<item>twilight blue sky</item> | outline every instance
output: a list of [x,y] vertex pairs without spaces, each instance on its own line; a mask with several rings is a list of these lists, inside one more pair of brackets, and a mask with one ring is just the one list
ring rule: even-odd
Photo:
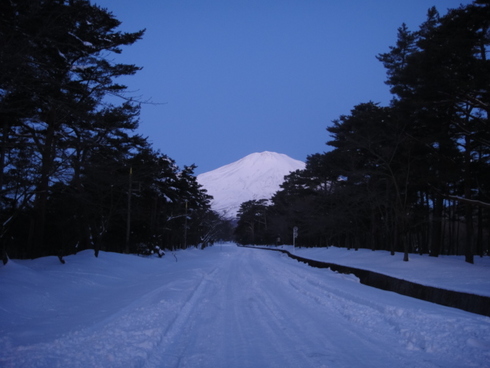
[[425,19],[428,8],[435,5],[442,15],[448,9],[472,2],[465,0],[187,0],[91,0],[96,4],[108,9],[122,22],[121,30],[131,32],[146,28],[145,37],[132,46],[124,49],[123,54],[113,59],[119,62],[132,63],[145,68],[136,75],[123,80],[134,96],[160,104],[143,105],[139,133],[148,136],[154,147],[175,160],[179,166],[197,164],[196,174],[212,170],[237,160],[252,152],[273,151],[304,161],[308,155],[328,150],[326,128],[342,114],[348,114],[355,104],[372,101],[387,105],[391,99],[383,66],[374,56],[387,51],[396,41],[397,30],[404,21],[411,30],[416,30]]

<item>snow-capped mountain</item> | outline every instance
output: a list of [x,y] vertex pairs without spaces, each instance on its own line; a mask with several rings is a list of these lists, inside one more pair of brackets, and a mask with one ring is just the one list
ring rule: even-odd
[[212,207],[214,210],[228,218],[235,218],[241,203],[250,200],[257,199],[270,199],[274,193],[280,189],[280,185],[284,180],[284,176],[298,169],[304,169],[306,163],[294,159],[284,154],[265,151],[260,153],[253,153],[237,161],[214,170],[198,175],[197,180],[209,194],[213,196]]

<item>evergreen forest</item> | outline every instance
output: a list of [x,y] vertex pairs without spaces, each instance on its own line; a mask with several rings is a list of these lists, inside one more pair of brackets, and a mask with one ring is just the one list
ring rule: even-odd
[[[146,31],[124,32],[118,30],[120,23],[109,10],[94,5],[88,0],[10,0],[0,2],[0,246],[3,260],[57,255],[63,263],[63,256],[85,249],[94,249],[96,257],[100,250],[144,254],[161,254],[161,250],[206,245],[229,236],[231,225],[210,208],[210,197],[196,181],[193,165],[179,168],[173,159],[153,148],[146,138],[136,133],[142,103],[117,78],[132,76],[140,70],[138,65],[116,63],[113,57],[142,38]],[[403,252],[407,262],[411,253],[438,255],[464,255],[467,262],[472,263],[474,256],[487,256],[490,248],[490,136],[489,120],[490,100],[490,0],[476,0],[442,15],[434,7],[428,10],[426,20],[417,30],[411,30],[403,23],[398,30],[396,44],[376,56],[385,68],[392,99],[388,107],[372,101],[360,103],[328,125],[328,151],[307,156],[306,169],[290,173],[271,201],[253,200],[241,204],[234,239],[242,244],[269,244],[292,243],[301,246],[334,246]]]
[[488,255],[490,247],[490,126],[489,122],[490,100],[490,0],[477,0],[441,15],[435,7],[428,10],[426,20],[417,30],[411,31],[404,23],[398,30],[396,44],[376,57],[386,68],[386,82],[393,96],[388,107],[369,101],[354,106],[349,114],[340,116],[327,129],[329,151],[308,156],[305,169],[291,173],[271,201],[251,200],[241,205],[236,233],[237,240],[244,244],[292,243],[293,228],[298,227],[297,246],[336,246],[356,249],[360,247],[403,253],[407,262],[411,253],[437,255],[464,255],[466,262],[473,263],[475,256]]
[[110,11],[91,4],[88,0],[10,0],[0,2],[0,221],[0,247],[4,264],[11,258],[32,258],[56,254],[63,263],[63,256],[88,248],[94,249],[96,257],[100,250],[146,254],[156,252],[161,255],[161,249],[185,248],[189,245],[204,246],[215,239],[222,223],[218,215],[210,210],[210,198],[197,182],[194,174],[195,166],[178,167],[171,158],[153,149],[145,137],[136,134],[142,102],[132,97],[125,85],[118,83],[118,78],[134,75],[140,70],[139,66],[113,62],[114,56],[143,37],[144,30],[129,33],[118,31],[120,23]]

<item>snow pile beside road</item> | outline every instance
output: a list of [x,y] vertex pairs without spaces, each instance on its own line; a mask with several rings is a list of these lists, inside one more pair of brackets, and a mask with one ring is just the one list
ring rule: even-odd
[[294,248],[290,246],[285,246],[280,248],[287,250],[291,253],[305,258],[363,269],[372,271],[428,286],[486,296],[490,296],[490,257],[474,257],[475,264],[466,263],[463,256],[440,256],[436,258],[425,255],[411,254],[408,262],[403,262],[403,253],[397,253],[393,256],[387,251],[374,251],[366,249],[350,250],[335,247],[323,248]]

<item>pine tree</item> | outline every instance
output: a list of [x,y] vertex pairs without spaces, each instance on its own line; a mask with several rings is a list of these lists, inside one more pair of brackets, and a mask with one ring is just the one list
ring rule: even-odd
[[[143,32],[125,33],[115,30],[121,24],[111,13],[84,0],[58,1],[41,1],[13,0],[2,3],[0,37],[6,43],[1,47],[0,68],[5,71],[0,81],[0,120],[3,125],[3,152],[9,148],[9,143],[22,137],[24,146],[32,147],[39,159],[35,164],[35,173],[30,177],[32,194],[32,215],[28,253],[32,256],[37,256],[54,250],[43,249],[46,224],[47,204],[53,183],[65,181],[72,165],[77,177],[81,166],[74,158],[82,159],[82,141],[85,145],[97,144],[96,139],[101,132],[136,128],[134,122],[114,128],[109,119],[103,121],[103,127],[100,119],[103,108],[103,99],[108,94],[123,94],[125,86],[114,83],[113,79],[121,76],[134,74],[139,68],[133,65],[113,64],[106,59],[107,53],[121,53],[121,46],[130,45],[143,36]],[[5,153],[2,157],[2,176],[5,172]]]

